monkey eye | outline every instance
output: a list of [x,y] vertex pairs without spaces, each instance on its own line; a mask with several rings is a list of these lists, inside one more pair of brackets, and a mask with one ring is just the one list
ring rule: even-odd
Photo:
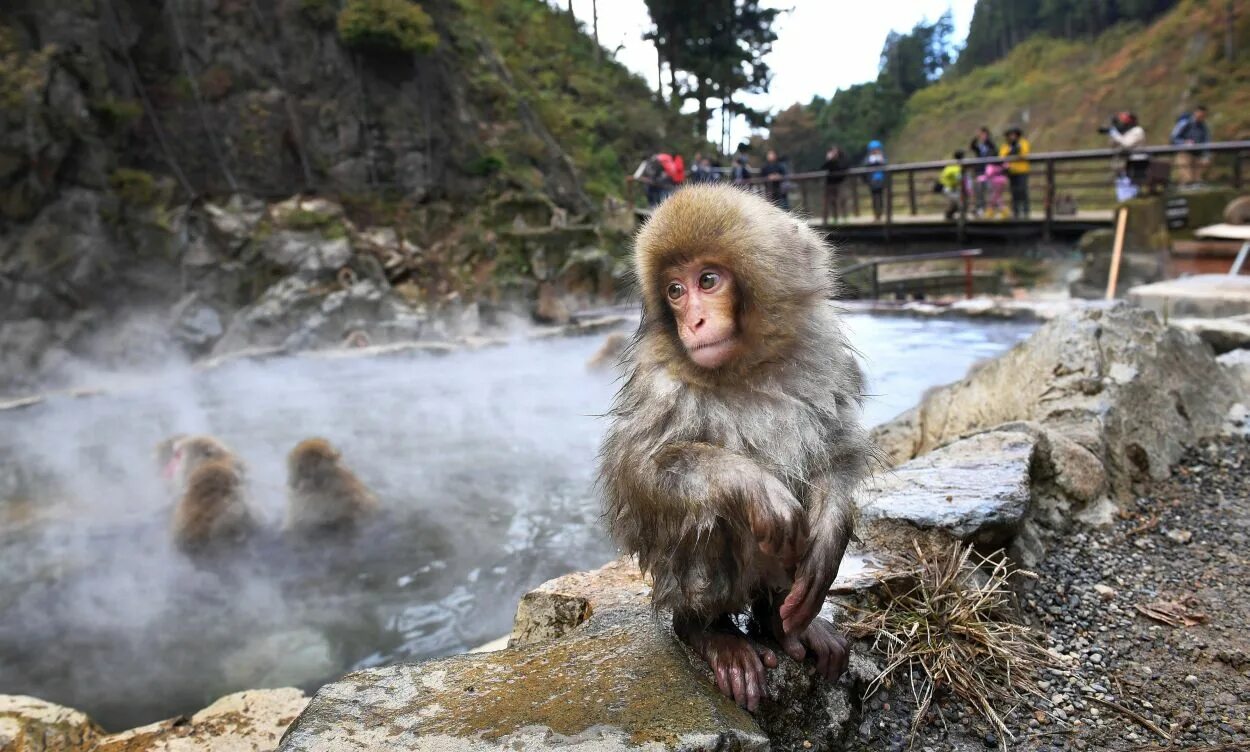
[[684,285],[676,282],[671,282],[666,289],[666,293],[669,299],[675,301],[684,295],[686,291]]
[[718,273],[711,271],[705,271],[700,276],[699,281],[699,285],[702,290],[710,290],[718,284],[721,278]]

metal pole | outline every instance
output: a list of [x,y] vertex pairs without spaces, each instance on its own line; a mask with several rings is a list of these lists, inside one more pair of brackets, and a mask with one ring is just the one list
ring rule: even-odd
[[888,242],[890,239],[890,232],[893,214],[892,208],[893,200],[893,173],[889,172],[885,173],[886,181],[884,194],[885,212],[884,239]]
[[1043,241],[1050,242],[1052,235],[1052,225],[1054,217],[1055,182],[1055,164],[1053,160],[1047,160],[1046,165],[1046,184],[1044,196],[1044,207],[1045,213],[1043,227]]
[[915,216],[918,214],[916,189],[914,172],[909,171],[907,174],[908,184],[910,215]]

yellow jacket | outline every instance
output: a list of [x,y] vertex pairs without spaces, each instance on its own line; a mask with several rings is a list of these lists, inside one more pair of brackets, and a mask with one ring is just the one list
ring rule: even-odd
[[958,189],[962,173],[962,167],[956,163],[945,167],[942,171],[939,178],[939,182],[948,190],[954,191]]
[[[1026,174],[1030,171],[1029,163],[1027,158],[1030,152],[1030,145],[1026,138],[1020,137],[1015,144],[1018,148],[1016,156],[1006,160],[1007,164],[1007,171],[1012,174]],[[1011,152],[1013,145],[1009,142],[1004,142],[1000,147],[999,156],[1007,158]]]

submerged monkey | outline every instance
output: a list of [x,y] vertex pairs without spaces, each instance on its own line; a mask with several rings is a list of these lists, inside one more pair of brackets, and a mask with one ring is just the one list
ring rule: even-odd
[[674,632],[710,664],[720,691],[753,712],[765,688],[765,667],[776,667],[776,654],[750,640],[730,617],[750,608],[756,624],[797,661],[811,655],[824,678],[837,678],[848,660],[846,640],[817,615],[835,578],[852,531],[853,493],[867,473],[872,449],[859,417],[865,379],[832,306],[832,250],[805,224],[756,195],[727,186],[702,185],[678,191],[660,207],[635,240],[635,270],[643,301],[643,319],[628,352],[627,379],[613,402],[611,424],[600,450],[600,480],[608,526],[616,541],[654,578],[653,605],[672,611]]
[[166,458],[165,475],[181,495],[174,512],[173,531],[175,541],[180,548],[189,551],[198,550],[216,542],[242,539],[255,530],[256,523],[245,499],[245,475],[243,462],[224,444],[210,436],[178,436],[158,445],[158,457]]
[[352,526],[377,511],[378,505],[376,498],[351,470],[342,463],[340,453],[324,438],[310,438],[299,443],[288,456],[288,496],[285,529],[295,532],[311,532]]

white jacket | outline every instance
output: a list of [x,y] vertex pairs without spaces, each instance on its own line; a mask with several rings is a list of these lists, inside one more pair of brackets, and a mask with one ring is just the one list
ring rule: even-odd
[[1113,129],[1108,133],[1113,143],[1126,150],[1133,149],[1142,145],[1145,141],[1146,135],[1144,130],[1139,124],[1131,128],[1126,132],[1122,133]]

